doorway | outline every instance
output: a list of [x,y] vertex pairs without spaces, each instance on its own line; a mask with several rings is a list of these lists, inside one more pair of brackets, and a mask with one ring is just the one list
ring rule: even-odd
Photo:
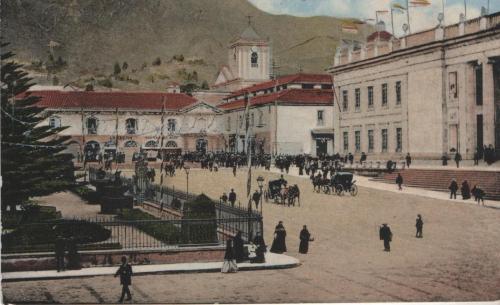
[[316,139],[316,154],[317,156],[326,155],[327,153],[327,145],[328,141],[325,139]]

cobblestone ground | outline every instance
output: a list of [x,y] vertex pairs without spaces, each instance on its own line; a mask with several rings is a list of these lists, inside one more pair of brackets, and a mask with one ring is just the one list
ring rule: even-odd
[[[211,273],[139,276],[133,278],[132,292],[134,303],[256,303],[339,302],[435,301],[463,301],[496,300],[500,297],[500,210],[496,209],[365,188],[361,188],[357,197],[328,195],[314,193],[308,180],[294,177],[287,177],[290,183],[298,184],[302,191],[301,206],[288,208],[269,203],[264,205],[265,237],[268,244],[272,242],[272,232],[278,220],[283,220],[288,234],[287,238],[288,254],[301,259],[302,265],[293,269],[241,272],[234,274]],[[120,293],[119,281],[109,276],[91,278],[7,283],[2,283],[5,302],[113,303],[117,301]],[[197,193],[202,191],[214,198],[233,187],[241,198],[246,188],[246,174],[240,170],[236,178],[227,170],[216,173],[192,169],[189,178],[189,190]],[[298,254],[298,233],[305,223],[316,240],[310,244],[310,253],[306,255]],[[394,234],[390,252],[384,252],[382,243],[378,238],[378,225],[387,222]],[[415,218],[419,212],[424,218],[424,239],[415,239]],[[182,189],[186,187],[185,173],[180,171],[176,177],[166,179],[166,183]],[[271,174],[254,172],[254,180],[260,173],[267,179]]]

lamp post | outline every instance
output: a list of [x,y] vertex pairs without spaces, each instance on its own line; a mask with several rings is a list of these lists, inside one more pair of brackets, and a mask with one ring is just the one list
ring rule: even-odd
[[186,165],[185,164],[184,169],[186,173],[186,182],[187,180],[186,187],[186,200],[189,192],[189,175],[190,167]]
[[261,212],[262,215],[262,210],[263,200],[262,201],[263,190],[262,192],[263,188],[264,178],[261,176],[260,175],[257,179],[257,181],[260,191],[260,198]]

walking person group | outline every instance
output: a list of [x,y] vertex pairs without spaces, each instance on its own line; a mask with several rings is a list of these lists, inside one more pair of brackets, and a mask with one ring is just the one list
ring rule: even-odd
[[[484,198],[485,194],[484,190],[479,186],[481,185],[475,184],[471,191],[470,186],[467,180],[464,180],[461,185],[460,189],[463,200],[467,200],[471,198],[471,195],[474,196],[474,199],[479,205],[481,202],[484,207]],[[450,199],[457,199],[457,192],[459,188],[458,184],[455,178],[453,178],[448,188],[450,192]]]

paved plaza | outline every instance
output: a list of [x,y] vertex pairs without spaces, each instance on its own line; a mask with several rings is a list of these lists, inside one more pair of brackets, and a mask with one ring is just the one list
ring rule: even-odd
[[[480,207],[471,203],[445,200],[360,186],[358,197],[319,194],[314,192],[308,179],[291,176],[285,176],[289,183],[298,184],[301,190],[301,205],[289,208],[270,203],[263,205],[265,240],[270,246],[275,225],[282,220],[287,231],[287,254],[300,260],[302,265],[293,269],[248,271],[234,274],[200,273],[165,274],[137,276],[132,279],[133,303],[257,303],[427,301],[463,301],[496,300],[500,298],[500,209],[493,207]],[[5,302],[112,303],[118,300],[120,292],[119,280],[107,275],[88,278],[2,283]],[[241,200],[246,192],[246,170],[238,171],[236,179],[229,170],[224,169],[217,173],[192,168],[189,177],[189,192],[204,193],[215,199],[234,188]],[[299,232],[305,223],[315,240],[310,245],[310,251],[308,255],[298,254]],[[394,234],[390,252],[383,252],[383,244],[377,236],[380,223],[388,223]],[[175,177],[165,179],[166,184],[182,190],[186,189],[186,177],[184,171],[178,171]],[[423,239],[415,238],[415,217],[421,213],[424,221]],[[255,180],[259,174],[267,180],[271,177],[278,177],[277,173],[253,172],[253,191],[257,188]]]

